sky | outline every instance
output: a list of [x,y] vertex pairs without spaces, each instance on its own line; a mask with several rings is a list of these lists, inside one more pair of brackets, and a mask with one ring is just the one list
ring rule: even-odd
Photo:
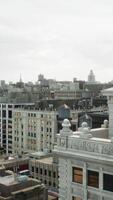
[[86,80],[91,68],[93,70],[97,81],[106,82],[113,80],[113,0],[0,0],[0,80],[6,80],[6,82],[13,81],[15,82],[19,80],[21,74],[23,82],[33,81],[33,82],[37,81],[39,74],[44,74],[45,78],[52,78],[58,80],[71,80],[75,77],[79,80]]

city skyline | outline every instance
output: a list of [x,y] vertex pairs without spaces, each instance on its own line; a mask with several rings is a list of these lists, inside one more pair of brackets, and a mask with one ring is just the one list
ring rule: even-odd
[[12,81],[14,82],[18,81],[21,73],[23,82],[31,81],[36,82],[39,74],[44,74],[45,78],[50,79],[48,78],[59,80],[71,80],[75,77],[79,80],[87,80],[90,69],[93,69],[97,81],[102,82],[108,82],[113,80],[112,73],[113,75],[113,61],[112,57],[113,51],[113,29],[112,25],[113,21],[113,2],[110,0],[94,0],[79,1],[71,0],[72,1],[64,0],[47,0],[21,0],[17,2],[16,0],[5,1],[1,0],[0,3],[0,67],[1,70],[0,75],[0,80]]

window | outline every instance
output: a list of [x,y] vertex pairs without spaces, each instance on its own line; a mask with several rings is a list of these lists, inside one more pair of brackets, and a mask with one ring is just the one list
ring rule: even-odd
[[40,174],[42,174],[42,168],[40,168]]
[[99,172],[88,170],[88,186],[95,187],[95,188],[99,188]]
[[12,127],[12,125],[8,125],[8,129],[11,129]]
[[54,181],[53,183],[53,187],[56,187],[56,183]]
[[47,170],[45,168],[44,174],[47,175]]
[[38,168],[36,168],[36,173],[38,173]]
[[51,186],[51,181],[49,181],[49,186]]
[[56,172],[53,172],[53,177],[56,178]]
[[32,172],[34,172],[34,166],[32,166]]
[[2,113],[2,115],[5,119],[6,115],[6,110],[3,110]]
[[49,177],[51,177],[51,171],[49,171]]
[[103,189],[108,191],[112,191],[113,193],[113,175],[107,174],[103,174]]
[[12,118],[12,111],[10,109],[8,112],[8,118]]
[[83,182],[83,169],[82,168],[74,167],[73,168],[73,173],[72,174],[73,178],[72,176],[73,182],[74,182],[82,184]]
[[3,120],[2,123],[5,124],[6,124],[6,120]]
[[8,105],[8,108],[12,108],[12,105]]
[[33,137],[33,133],[31,133],[31,137]]
[[78,197],[74,197],[73,195],[72,200],[82,200],[82,198]]

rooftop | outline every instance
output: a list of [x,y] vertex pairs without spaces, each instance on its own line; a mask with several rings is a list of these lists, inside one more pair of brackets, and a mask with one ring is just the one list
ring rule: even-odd
[[37,157],[42,157],[47,155],[47,153],[42,151],[37,152],[31,153],[30,152],[30,156]]
[[43,185],[39,180],[30,178],[29,177],[24,175],[25,176],[19,176],[11,171],[8,170],[6,171],[4,166],[0,166],[0,200],[1,198],[4,199],[13,199],[12,195],[13,196],[20,194],[19,195],[22,193],[28,193],[34,191],[35,188],[38,193],[39,189],[40,191],[44,189],[45,189],[44,183]]
[[[29,189],[27,188],[38,187],[41,185],[40,181],[29,178],[27,181],[23,182],[14,182],[14,184],[11,184],[7,186],[7,185],[0,184],[0,196],[5,197],[6,197],[10,196],[12,192],[15,193],[13,192],[18,192],[22,190],[23,191]],[[43,184],[42,185],[43,187]]]
[[18,157],[12,157],[12,159],[6,159],[4,158],[0,159],[0,165],[3,165],[13,163],[16,161],[25,161],[26,160],[27,161],[28,160],[28,156],[24,156],[20,158]]
[[53,163],[53,157],[47,157],[45,158],[44,158],[33,160],[33,162],[37,162],[49,165],[52,165]]
[[110,88],[106,89],[105,89],[101,91],[103,95],[109,96],[107,95],[113,95],[113,87]]

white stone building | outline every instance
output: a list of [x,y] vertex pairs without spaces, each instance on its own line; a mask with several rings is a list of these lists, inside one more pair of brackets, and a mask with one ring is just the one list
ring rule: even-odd
[[72,132],[70,129],[70,125],[69,121],[65,119],[63,123],[63,128],[60,132],[57,137],[57,145],[54,150],[54,155],[58,156],[59,162],[58,170],[59,172],[59,200],[112,200],[113,198],[113,120],[113,87],[112,89],[104,90],[103,93],[108,96],[109,116],[109,129],[108,126],[108,122],[106,119],[100,129],[90,130],[86,123],[82,123],[82,127],[76,132]]

